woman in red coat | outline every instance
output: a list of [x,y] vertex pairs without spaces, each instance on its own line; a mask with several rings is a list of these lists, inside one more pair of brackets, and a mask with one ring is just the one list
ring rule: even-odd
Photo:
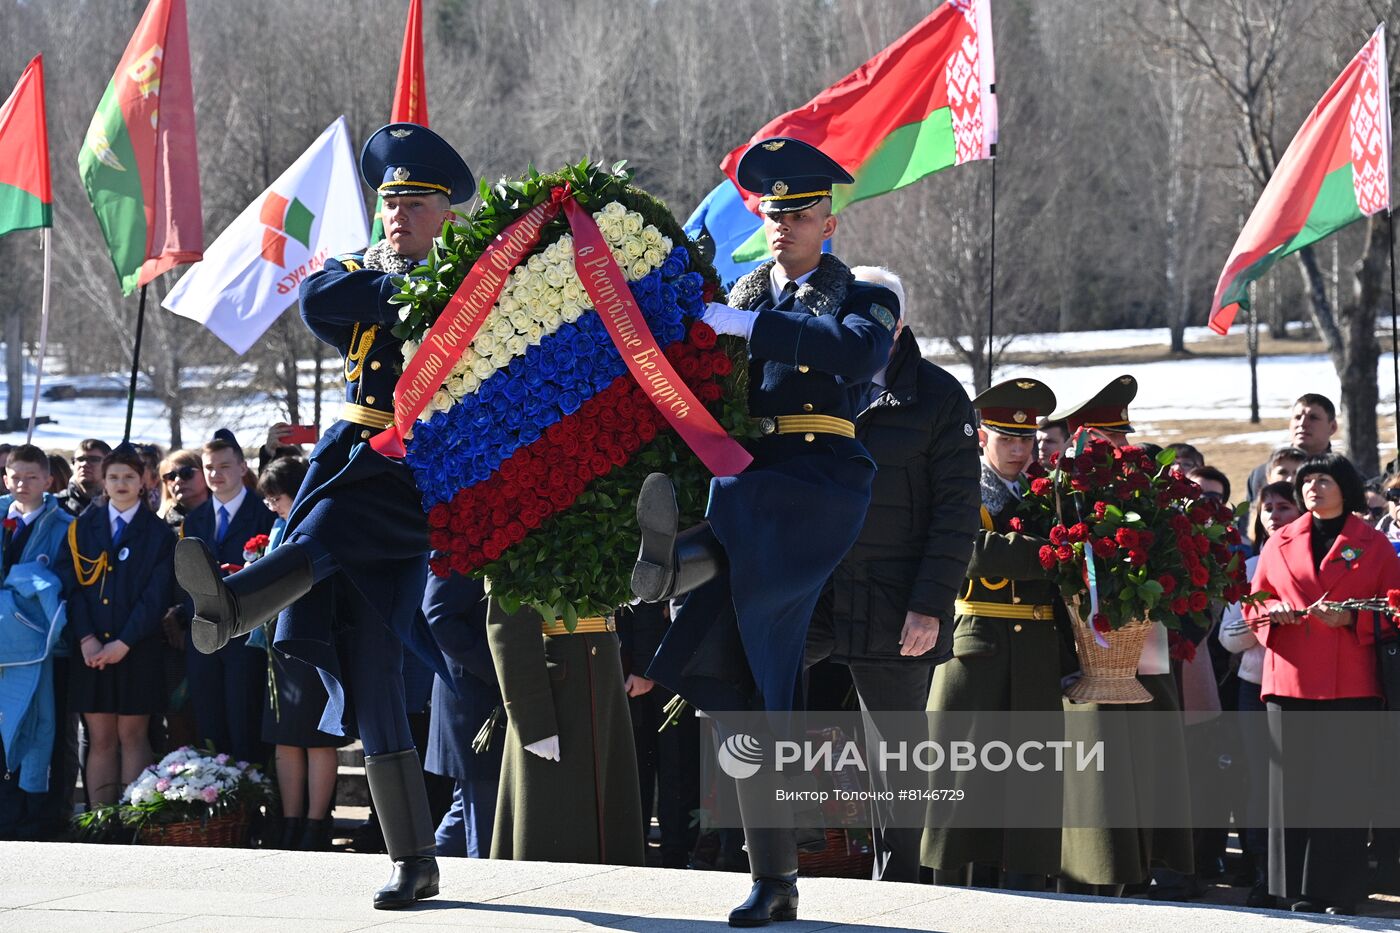
[[1310,829],[1289,827],[1289,813],[1300,813],[1308,792],[1335,784],[1338,776],[1329,772],[1329,756],[1316,747],[1291,749],[1283,742],[1287,711],[1379,710],[1382,704],[1373,633],[1368,617],[1358,626],[1356,611],[1309,608],[1325,597],[1329,601],[1383,597],[1389,589],[1400,588],[1400,561],[1387,538],[1353,513],[1365,510],[1364,484],[1351,463],[1343,456],[1327,453],[1306,463],[1295,476],[1295,495],[1305,514],[1270,538],[1262,551],[1252,584],[1254,592],[1270,592],[1274,597],[1249,613],[1261,624],[1256,635],[1266,648],[1261,693],[1267,704],[1271,738],[1279,752],[1270,763],[1269,891],[1296,911],[1350,914],[1365,893],[1365,829]]

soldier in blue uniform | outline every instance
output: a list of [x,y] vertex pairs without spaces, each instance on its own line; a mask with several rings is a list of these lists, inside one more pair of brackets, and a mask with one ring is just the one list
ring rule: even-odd
[[191,632],[199,651],[212,651],[281,612],[275,636],[276,647],[319,668],[329,697],[319,728],[335,735],[357,726],[366,754],[366,775],[394,869],[389,882],[374,897],[375,908],[398,909],[439,892],[434,833],[423,776],[407,719],[401,670],[404,644],[443,677],[450,676],[420,610],[427,572],[428,534],[419,494],[408,466],[378,453],[365,441],[392,423],[393,390],[402,366],[402,342],[389,330],[398,320],[397,307],[389,303],[404,277],[425,259],[455,204],[472,196],[472,172],[450,145],[426,128],[409,122],[383,126],[367,141],[361,156],[361,174],[383,199],[386,238],[363,252],[331,259],[301,285],[302,315],[313,334],[342,353],[347,391],[340,420],[327,430],[311,456],[308,474],[288,517],[284,543],[242,571],[224,579],[201,543],[187,538],[176,551],[176,578],[194,600],[196,615]]
[[[664,474],[647,478],[636,507],[643,541],[632,579],[633,591],[646,602],[685,596],[647,674],[724,723],[724,711],[769,711],[777,732],[785,731],[783,711],[802,709],[800,680],[807,627],[823,585],[857,538],[866,514],[875,464],[854,435],[855,401],[888,358],[900,312],[897,297],[884,287],[858,282],[844,264],[821,249],[837,228],[831,201],[833,183],[851,184],[852,178],[824,153],[796,139],[772,138],[752,145],[738,164],[738,183],[760,196],[766,239],[775,258],[737,282],[727,304],[709,304],[703,319],[720,333],[746,337],[750,353],[749,412],[759,418],[764,436],[749,447],[755,461],[742,475],[713,479],[706,522],[678,534],[675,492]],[[756,816],[765,796],[771,809],[773,789],[755,777],[736,782],[754,884],[748,900],[729,915],[731,926],[755,926],[796,916],[797,835],[790,817]]]

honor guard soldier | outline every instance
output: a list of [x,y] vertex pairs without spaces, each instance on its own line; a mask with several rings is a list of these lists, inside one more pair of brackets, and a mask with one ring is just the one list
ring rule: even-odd
[[[1060,711],[1063,668],[1075,665],[1067,650],[1068,622],[1056,588],[1039,561],[1039,548],[1049,540],[1022,533],[1013,527],[1026,470],[1035,460],[1037,421],[1056,406],[1055,395],[1044,383],[1022,377],[994,385],[972,400],[981,424],[977,435],[983,450],[981,469],[981,530],[975,540],[961,596],[956,602],[951,660],[935,669],[928,711],[966,715],[984,711]],[[943,826],[944,809],[928,808],[921,861],[933,870],[938,883],[966,883],[970,866],[1002,873],[985,879],[986,884],[1021,890],[1044,890],[1047,876],[1058,873],[1061,835],[1057,829]],[[988,792],[982,783],[976,793]]]
[[[1065,893],[1120,896],[1125,885],[1146,881],[1153,870],[1165,869],[1183,875],[1193,871],[1193,843],[1191,829],[1177,826],[1133,826],[1108,828],[1070,825],[1063,829],[1058,889]],[[1131,733],[1137,741],[1125,743],[1108,725],[1112,717],[1071,715],[1065,718],[1073,740],[1091,743],[1102,740],[1110,750],[1109,772],[1119,774],[1112,792],[1105,786],[1105,774],[1068,771],[1065,775],[1065,814],[1091,812],[1111,795],[1126,788],[1138,793],[1137,812],[1150,814],[1156,805],[1153,788],[1189,786],[1180,717],[1157,717],[1154,729]],[[1066,420],[1071,435],[1065,454],[1072,455],[1081,431],[1123,448],[1133,430],[1129,408],[1138,391],[1136,378],[1125,374],[1112,380],[1090,398],[1051,415],[1052,420]],[[1154,623],[1138,663],[1137,680],[1153,696],[1149,702],[1123,704],[1062,702],[1067,712],[1122,711],[1131,714],[1146,711],[1181,713],[1178,687],[1171,671],[1167,630],[1161,623]],[[1173,722],[1177,725],[1170,732],[1160,724]]]
[[[760,420],[763,436],[749,445],[755,461],[742,475],[713,479],[706,522],[679,534],[675,493],[667,476],[653,473],[645,482],[636,507],[643,540],[632,583],[635,594],[651,602],[685,596],[647,674],[723,723],[725,711],[767,711],[777,733],[791,728],[791,710],[802,709],[800,680],[807,629],[822,587],[858,536],[868,505],[875,464],[854,435],[855,398],[887,361],[900,314],[897,297],[888,289],[856,281],[848,267],[821,249],[837,228],[831,201],[833,184],[852,184],[852,176],[822,152],[798,140],[779,137],[756,142],[742,157],[736,175],[741,186],[759,196],[767,242],[775,258],[738,281],[725,304],[709,304],[703,319],[718,332],[747,338],[750,357],[749,411]],[[797,836],[790,816],[758,815],[760,806],[773,807],[774,788],[758,775],[736,783],[754,884],[748,900],[730,915],[731,926],[755,926],[796,917]]]
[[[301,285],[301,313],[312,333],[343,355],[346,396],[339,421],[328,429],[312,454],[309,471],[289,515],[283,543],[244,570],[224,579],[202,543],[186,538],[175,554],[177,579],[195,602],[192,636],[200,651],[210,652],[281,612],[275,646],[319,668],[329,696],[320,728],[342,735],[347,711],[351,709],[366,753],[366,775],[394,869],[389,883],[374,896],[375,908],[401,908],[439,892],[433,828],[421,768],[406,716],[401,661],[404,644],[444,677],[449,675],[420,610],[427,572],[428,531],[410,468],[375,451],[366,441],[393,422],[393,391],[402,363],[402,341],[391,334],[399,309],[388,301],[425,258],[456,204],[474,193],[472,174],[460,156],[440,137],[416,123],[394,123],[380,129],[367,141],[360,158],[362,177],[382,198],[386,238],[363,252],[330,259]],[[346,628],[332,632],[333,618]]]

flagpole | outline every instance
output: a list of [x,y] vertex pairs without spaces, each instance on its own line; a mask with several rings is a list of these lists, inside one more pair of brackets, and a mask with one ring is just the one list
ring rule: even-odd
[[138,309],[138,317],[133,352],[132,367],[128,392],[125,426],[122,443],[126,443],[130,441],[134,407],[139,369],[139,360],[144,328],[144,320],[147,297],[147,285],[141,285]]
[[1392,354],[1396,421],[1397,457],[1400,457],[1400,327],[1397,323],[1397,309],[1395,255],[1395,237],[1393,209],[1387,209],[1389,236],[1390,272],[1390,290],[1392,329]]
[[41,231],[41,248],[43,252],[43,276],[41,306],[40,336],[36,377],[26,438],[26,444],[32,443],[33,435],[36,424],[37,410],[46,356],[50,301],[51,261],[51,227],[44,227]]
[[987,362],[986,383],[982,389],[990,388],[992,382],[993,362],[993,343],[995,324],[995,260],[996,252],[995,229],[996,207],[996,161],[995,143],[991,148],[991,209],[990,232],[990,265],[987,352]]

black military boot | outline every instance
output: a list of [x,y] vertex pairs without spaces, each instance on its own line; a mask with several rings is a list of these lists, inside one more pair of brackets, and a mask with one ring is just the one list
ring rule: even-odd
[[196,538],[183,538],[177,542],[174,558],[174,568],[178,583],[193,599],[195,616],[190,632],[195,646],[202,653],[211,654],[223,647],[232,639],[248,633],[306,594],[315,582],[311,557],[295,542],[283,543],[236,573],[224,578],[217,562],[203,541]]
[[439,892],[439,872],[435,857],[436,850],[435,835],[422,771],[416,748],[402,751],[365,757],[365,771],[373,803],[383,831],[387,851],[394,865],[390,881],[374,895],[373,906],[377,909],[400,909],[411,906],[418,900],[436,896]]
[[636,512],[641,534],[641,547],[633,572],[631,584],[634,594],[643,601],[652,603],[665,601],[693,590],[714,578],[723,568],[723,552],[708,523],[704,522],[683,532],[678,531],[678,507],[673,485],[666,474],[653,473],[646,478],[637,501]]
[[745,829],[745,838],[753,884],[747,899],[730,913],[728,922],[731,927],[750,927],[763,926],[773,921],[796,920],[798,901],[797,885],[798,861],[795,835],[793,829]]

